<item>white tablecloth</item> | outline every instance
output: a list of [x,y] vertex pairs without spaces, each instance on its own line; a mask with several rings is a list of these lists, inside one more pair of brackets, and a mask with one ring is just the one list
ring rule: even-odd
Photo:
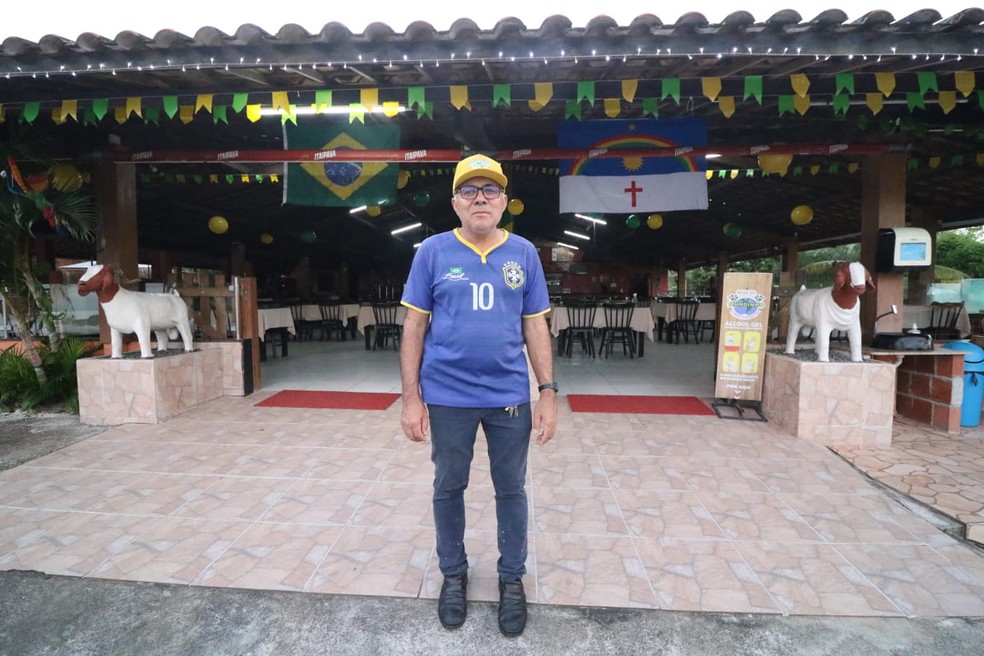
[[[306,304],[302,306],[302,319],[306,321],[321,321],[320,308],[318,304]],[[341,304],[340,309],[340,317],[343,323],[347,323],[348,319],[357,317],[359,312],[359,304]]]
[[261,341],[265,339],[265,334],[267,330],[278,328],[286,328],[290,334],[296,334],[296,330],[294,324],[290,308],[276,308],[272,309],[258,309],[258,334]]
[[[932,307],[929,305],[903,305],[902,310],[903,321],[902,330],[905,331],[910,329],[914,323],[920,328],[929,327],[932,315]],[[965,306],[961,311],[958,317],[956,327],[960,332],[962,337],[972,334],[970,319]]]
[[[357,328],[360,333],[364,333],[367,326],[376,325],[375,317],[372,306],[361,306],[358,311]],[[396,319],[397,324],[402,325],[406,317],[407,312],[407,308],[401,305],[397,310]]]
[[[652,314],[644,307],[635,307],[630,324],[632,330],[645,333],[650,341],[654,341],[654,333],[655,324]],[[566,308],[561,306],[553,308],[550,314],[550,329],[553,336],[558,336],[561,331],[569,327],[569,319]],[[599,305],[595,313],[593,326],[600,329],[605,327],[605,316],[603,307]]]
[[[678,313],[678,303],[660,303],[654,302],[651,307],[653,317],[657,319],[662,318],[668,323],[677,319]],[[716,303],[699,303],[695,319],[699,321],[717,321],[717,308]]]

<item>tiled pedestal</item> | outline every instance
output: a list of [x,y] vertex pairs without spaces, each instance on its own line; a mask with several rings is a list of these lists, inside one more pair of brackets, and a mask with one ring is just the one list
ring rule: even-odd
[[80,359],[77,366],[80,418],[81,423],[89,425],[112,425],[126,423],[157,423],[206,401],[223,395],[223,355],[220,349],[206,349],[196,351],[146,359],[135,358],[115,359],[105,357]]
[[766,354],[763,386],[763,412],[767,418],[800,438],[827,445],[844,444],[863,446],[886,446],[891,444],[895,397],[895,367],[890,364],[872,361],[863,363],[843,362],[804,362],[780,353],[770,352]]

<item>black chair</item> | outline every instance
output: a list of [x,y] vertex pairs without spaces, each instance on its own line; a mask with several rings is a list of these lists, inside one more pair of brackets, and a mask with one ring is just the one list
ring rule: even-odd
[[616,342],[622,343],[623,348],[623,354],[627,354],[631,357],[635,357],[636,345],[634,332],[631,327],[631,321],[635,308],[635,304],[631,302],[607,303],[603,305],[605,320],[605,326],[602,332],[600,351],[604,353],[606,358],[610,355]]
[[378,348],[385,349],[390,338],[393,339],[394,350],[399,350],[399,344],[402,333],[402,327],[397,321],[397,313],[400,303],[379,303],[372,306],[375,321],[374,328],[373,351]]
[[956,324],[963,309],[963,303],[932,303],[930,325],[920,329],[923,333],[927,333],[935,340],[956,340],[962,338]]
[[677,344],[679,344],[681,333],[688,344],[689,342],[689,336],[693,335],[696,343],[700,343],[700,334],[698,322],[696,318],[697,311],[699,307],[699,301],[695,299],[681,299],[676,303],[677,315],[675,320],[670,322],[668,326],[668,342],[673,343],[675,335]]
[[312,340],[314,328],[321,323],[303,319],[303,306],[300,304],[291,304],[290,308],[295,330],[295,338],[297,341]]
[[594,324],[597,307],[593,302],[577,301],[570,301],[566,307],[569,324],[565,352],[566,357],[572,357],[573,344],[575,339],[579,340],[582,347],[582,352],[587,351],[591,357],[595,357],[594,336]]
[[346,339],[345,326],[341,316],[341,308],[340,304],[334,303],[328,304],[319,304],[319,308],[321,317],[321,340],[330,339],[333,332],[337,331],[338,337],[338,341],[342,341]]

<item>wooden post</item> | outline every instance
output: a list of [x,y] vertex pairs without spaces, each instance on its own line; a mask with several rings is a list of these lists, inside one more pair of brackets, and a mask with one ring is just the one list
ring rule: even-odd
[[239,315],[237,319],[240,330],[240,338],[244,340],[251,339],[251,345],[253,376],[253,390],[261,389],[261,374],[259,365],[260,349],[258,330],[258,317],[257,290],[255,278],[239,278]]

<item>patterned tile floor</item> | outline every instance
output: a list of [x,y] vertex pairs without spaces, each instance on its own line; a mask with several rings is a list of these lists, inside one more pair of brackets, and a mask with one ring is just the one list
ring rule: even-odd
[[[250,397],[217,399],[162,424],[114,426],[92,438],[0,474],[0,569],[30,569],[74,576],[295,591],[436,598],[441,580],[433,547],[429,446],[407,443],[399,427],[400,403],[377,412],[256,408],[254,404],[283,387],[388,391],[397,389],[395,352],[367,353],[349,346],[292,345],[290,357],[264,365],[266,388]],[[562,397],[560,431],[553,443],[531,450],[528,489],[531,509],[527,593],[536,603],[762,613],[880,616],[984,616],[984,556],[972,547],[945,534],[886,494],[829,449],[800,441],[771,424],[702,417],[571,413]],[[578,358],[558,362],[558,376],[568,392],[710,394],[710,346],[650,344],[645,360],[592,361]],[[470,599],[496,600],[494,501],[484,449],[479,444],[466,499],[469,525],[466,542],[471,564]]]

